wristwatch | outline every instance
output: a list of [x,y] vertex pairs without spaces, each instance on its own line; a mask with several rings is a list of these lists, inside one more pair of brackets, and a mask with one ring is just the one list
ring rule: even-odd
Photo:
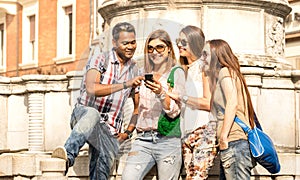
[[125,81],[123,83],[123,89],[127,89],[128,88]]
[[184,97],[183,95],[181,99],[183,103],[186,103],[188,100],[188,96],[184,95]]
[[132,136],[132,132],[128,130],[126,130],[123,132],[127,134],[127,139],[131,138]]

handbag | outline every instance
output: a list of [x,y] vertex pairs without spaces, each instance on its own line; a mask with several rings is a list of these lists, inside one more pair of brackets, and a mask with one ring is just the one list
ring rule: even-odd
[[[157,130],[161,135],[169,137],[179,137],[181,136],[180,123],[180,114],[174,118],[170,118],[162,109],[158,122],[158,125]],[[178,66],[177,66],[173,68],[172,69],[169,76],[167,80],[167,83],[169,83],[169,87],[172,88],[174,87],[174,73],[177,68],[182,68]]]
[[267,134],[263,132],[258,120],[257,119],[256,114],[254,117],[254,121],[256,126],[252,129],[247,126],[243,121],[236,116],[235,117],[234,121],[241,127],[246,134],[247,134],[251,153],[254,159],[267,170],[271,173],[274,174],[279,172],[281,167],[280,168],[280,164],[276,150],[273,143],[271,139]]

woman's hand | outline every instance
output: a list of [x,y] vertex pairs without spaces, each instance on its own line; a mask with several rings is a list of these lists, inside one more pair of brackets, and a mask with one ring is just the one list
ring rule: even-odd
[[160,82],[154,79],[153,80],[152,82],[148,80],[145,81],[145,83],[146,87],[152,90],[152,92],[154,92],[156,94],[161,94],[162,90],[163,92],[162,86]]
[[219,148],[220,150],[224,150],[228,148],[228,138],[227,137],[223,137],[221,136],[219,140],[219,145],[220,143]]
[[176,93],[171,92],[167,92],[167,95],[171,98],[176,101],[180,101],[180,95]]

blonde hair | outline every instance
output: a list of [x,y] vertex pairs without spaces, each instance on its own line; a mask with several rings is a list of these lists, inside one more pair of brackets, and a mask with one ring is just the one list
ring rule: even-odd
[[144,57],[145,73],[149,73],[153,71],[154,65],[152,61],[150,60],[148,50],[148,45],[150,42],[151,41],[155,39],[158,39],[165,43],[170,50],[167,61],[167,65],[165,71],[166,72],[170,71],[170,70],[176,63],[176,59],[173,47],[170,36],[169,35],[166,31],[159,29],[157,30],[152,32],[148,37],[145,43],[144,52]]

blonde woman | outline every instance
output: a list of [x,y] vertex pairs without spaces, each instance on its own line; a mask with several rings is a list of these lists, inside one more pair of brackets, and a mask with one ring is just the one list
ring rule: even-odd
[[182,162],[181,153],[181,143],[180,134],[177,136],[169,136],[161,134],[158,130],[158,125],[159,117],[163,111],[168,117],[173,118],[177,117],[180,113],[181,108],[180,103],[170,98],[166,93],[169,92],[183,92],[185,79],[183,70],[179,68],[174,71],[174,87],[170,90],[167,80],[176,62],[175,56],[171,40],[167,32],[163,30],[156,30],[149,35],[145,44],[145,73],[149,73],[153,74],[153,79],[145,80],[140,88],[139,109],[138,117],[136,127],[137,133],[137,137],[133,143],[126,162],[125,169],[123,170],[122,177],[123,180],[140,180],[144,178],[146,174],[150,171],[155,164],[157,165],[158,179],[165,180],[178,179]]

